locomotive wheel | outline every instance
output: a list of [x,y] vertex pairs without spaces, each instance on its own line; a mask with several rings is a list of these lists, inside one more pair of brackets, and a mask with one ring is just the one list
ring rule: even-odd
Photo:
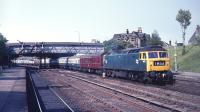
[[111,72],[110,71],[106,71],[106,76],[110,77],[111,76]]
[[138,78],[138,81],[143,83],[146,82],[144,77],[144,73],[138,73],[137,77],[138,76],[137,80]]
[[111,74],[111,77],[114,78],[116,76],[113,74]]
[[151,82],[151,80],[148,74],[149,73],[144,73],[143,78],[143,83],[146,84]]
[[134,75],[133,76],[133,80],[138,81],[139,80],[139,76],[136,74]]
[[130,73],[128,73],[127,78],[131,80],[132,74]]
[[139,76],[133,73],[128,73],[128,79],[135,81],[137,81],[139,77]]

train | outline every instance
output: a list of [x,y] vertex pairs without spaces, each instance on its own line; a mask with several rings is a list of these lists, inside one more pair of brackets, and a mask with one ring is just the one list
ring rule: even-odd
[[34,57],[20,57],[18,58],[10,61],[15,65],[18,66],[38,66],[40,63],[38,58]]
[[[170,60],[168,55],[167,50],[160,46],[147,46],[149,47],[137,48],[133,48],[115,51],[104,53],[99,54],[77,55],[69,57],[63,57],[56,59],[52,59],[42,60],[42,63],[45,63],[45,67],[52,68],[62,68],[71,70],[75,70],[85,72],[100,74],[105,77],[115,77],[126,78],[132,80],[139,81],[145,83],[153,82],[160,83],[167,83],[172,84],[176,81],[173,74],[170,70]],[[39,67],[40,63],[39,60],[35,58],[31,59],[32,58],[21,58],[15,61],[15,63],[19,64],[32,65],[38,65]]]
[[106,77],[120,77],[127,78],[131,80],[142,81],[140,82],[147,83],[149,82],[164,83],[174,84],[175,80],[173,73],[170,70],[170,60],[168,55],[167,50],[160,46],[147,46],[149,47],[127,49],[113,52],[98,54],[85,55],[68,57],[69,58],[62,59],[62,65],[61,63],[59,67],[71,70],[75,70],[94,73],[101,74]]

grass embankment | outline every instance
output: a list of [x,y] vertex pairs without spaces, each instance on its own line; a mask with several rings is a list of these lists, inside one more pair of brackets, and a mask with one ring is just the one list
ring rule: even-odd
[[[184,55],[182,55],[182,47],[177,47],[177,59],[178,71],[194,72],[199,72],[200,74],[200,46],[193,46],[189,45],[191,46],[186,46],[186,54]],[[174,69],[174,51],[175,51],[173,47],[170,47],[168,53],[169,51],[169,53],[171,60],[171,67],[173,71]]]

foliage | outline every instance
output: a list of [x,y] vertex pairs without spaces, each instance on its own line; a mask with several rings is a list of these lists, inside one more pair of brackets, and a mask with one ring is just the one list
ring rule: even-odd
[[100,43],[100,41],[96,39],[92,39],[92,41],[90,42],[95,43]]
[[[184,55],[182,55],[182,47],[178,46],[180,47],[177,47],[177,57],[178,71],[194,72],[199,72],[200,74],[200,57],[199,59],[200,55],[200,46],[187,45],[186,48],[187,53]],[[170,47],[168,52],[169,52],[170,59],[171,65],[171,69],[174,70],[174,53],[175,51],[173,47]]]
[[157,31],[155,29],[154,32],[153,32],[151,37],[148,41],[148,45],[161,45],[162,47],[163,43],[164,42],[162,42],[160,37]]
[[130,48],[134,46],[129,42],[122,41],[118,41],[113,39],[109,39],[111,40],[105,41],[103,42],[104,46],[104,51],[107,52],[111,51],[112,50],[119,50],[127,48]]
[[5,63],[5,59],[3,58],[5,58],[7,54],[6,47],[6,43],[7,41],[5,37],[0,33],[0,65],[4,64]]
[[176,17],[176,19],[184,29],[187,29],[187,26],[189,26],[191,22],[190,23],[191,15],[191,14],[189,10],[184,10],[180,9]]
[[183,35],[182,33],[183,42],[183,46],[182,55],[186,54],[185,53],[185,34],[187,27],[190,25],[191,21],[190,23],[191,15],[191,14],[189,10],[184,10],[180,9],[178,12],[177,17],[176,15],[176,20],[180,23],[182,30]]

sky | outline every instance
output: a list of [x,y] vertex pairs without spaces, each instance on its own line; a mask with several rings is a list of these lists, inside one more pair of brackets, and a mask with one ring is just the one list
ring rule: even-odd
[[167,42],[170,40],[174,43],[175,41],[182,42],[181,34],[181,29],[180,25],[176,20],[176,16],[179,9],[190,10],[192,15],[191,24],[188,28],[186,32],[186,40],[187,42],[196,29],[196,25],[200,25],[200,0],[0,0],[0,31],[10,42],[17,42],[17,40],[24,42],[78,42],[80,37],[80,42],[90,42],[92,38],[102,41],[111,39],[115,33],[125,33],[126,29],[129,29],[129,31],[137,31],[138,27],[142,27],[142,31],[145,33],[150,34],[155,30],[157,30],[162,40]]

